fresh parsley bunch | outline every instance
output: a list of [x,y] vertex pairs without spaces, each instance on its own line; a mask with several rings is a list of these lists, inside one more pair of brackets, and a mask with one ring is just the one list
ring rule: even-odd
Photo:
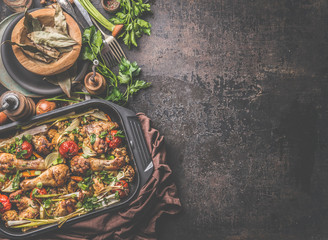
[[114,25],[120,24],[124,24],[124,29],[123,33],[118,37],[123,39],[124,42],[130,49],[132,44],[137,48],[137,44],[136,40],[144,34],[150,35],[151,24],[148,22],[140,18],[141,15],[146,12],[150,12],[150,4],[146,4],[141,0],[136,1],[132,0],[119,0],[121,12],[116,13],[116,17],[111,18],[110,20]]
[[141,69],[136,62],[131,62],[124,58],[122,58],[119,67],[119,71],[118,75],[112,72],[105,64],[102,58],[100,53],[102,48],[102,39],[101,34],[99,30],[97,31],[94,26],[84,29],[83,38],[82,59],[92,61],[96,59],[100,62],[96,70],[105,77],[108,83],[107,93],[104,99],[121,104],[125,104],[128,100],[130,96],[136,93],[140,90],[149,87],[150,83],[137,79],[140,73]]
[[118,88],[118,84],[112,88],[108,95],[107,96],[106,100],[115,101],[113,102],[118,102],[122,101],[127,102],[130,96],[136,93],[140,90],[143,89],[147,88],[152,84],[142,80],[137,80],[136,77],[138,77],[141,70],[141,69],[136,62],[131,63],[131,62],[124,58],[122,58],[122,59],[119,66],[119,73],[117,77],[117,79],[121,88],[123,87],[127,88],[126,89],[124,93],[121,92],[119,86]]

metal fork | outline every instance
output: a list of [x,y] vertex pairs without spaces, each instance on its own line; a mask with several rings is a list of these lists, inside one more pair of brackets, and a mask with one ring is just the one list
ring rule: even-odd
[[112,36],[105,34],[94,19],[91,16],[91,19],[94,24],[102,34],[104,37],[104,43],[105,43],[101,52],[102,56],[103,57],[105,62],[108,67],[116,65],[116,64],[121,62],[122,57],[126,58],[124,51],[122,49],[116,39]]

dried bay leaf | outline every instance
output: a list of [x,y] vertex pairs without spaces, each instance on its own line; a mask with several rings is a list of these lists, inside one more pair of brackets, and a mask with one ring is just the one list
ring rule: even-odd
[[33,52],[23,49],[21,50],[27,55],[36,60],[38,60],[42,62],[49,63],[53,60],[53,59],[46,55],[41,53],[42,52]]
[[73,49],[73,47],[71,46],[67,47],[59,48],[57,49],[60,53],[64,53],[71,52]]
[[72,39],[72,38],[66,35],[55,32],[39,31],[34,31],[36,32],[29,33],[28,36],[35,44],[43,45],[51,47],[60,48],[65,47],[72,46],[76,44],[76,41]]
[[54,18],[54,24],[55,22],[54,28],[63,33],[67,35],[68,35],[66,19],[64,15],[61,7],[60,4],[57,4],[56,6]]
[[70,36],[57,29],[53,27],[45,26],[44,26],[42,30],[42,31],[51,32],[57,32],[55,33],[63,34],[68,36]]
[[29,14],[26,9],[25,13],[24,24],[24,25],[28,33],[36,31],[40,31],[42,30],[42,26],[40,22],[37,18],[35,18],[30,14]]
[[52,76],[48,76],[43,79],[53,84],[58,86],[59,85],[65,94],[69,97],[71,97],[71,86],[73,81],[75,80],[77,72],[77,64],[75,63],[72,67],[65,71],[56,75]]
[[50,63],[53,59],[52,57],[46,54],[41,51],[34,45],[30,45],[17,43],[9,41],[4,42],[12,45],[16,45],[20,47],[23,52],[28,56],[36,60],[38,60],[46,63]]
[[35,44],[35,47],[41,52],[55,59],[58,59],[60,54],[62,53],[58,51],[54,48],[49,47],[47,46]]

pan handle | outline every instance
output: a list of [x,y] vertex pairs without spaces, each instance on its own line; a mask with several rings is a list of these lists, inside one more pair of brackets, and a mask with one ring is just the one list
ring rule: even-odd
[[143,186],[149,179],[153,172],[153,168],[154,168],[151,156],[147,146],[145,138],[142,130],[140,121],[134,112],[128,109],[122,107],[115,104],[115,108],[118,110],[122,117],[126,130],[126,135],[128,135],[128,140],[131,147],[140,176],[140,186]]

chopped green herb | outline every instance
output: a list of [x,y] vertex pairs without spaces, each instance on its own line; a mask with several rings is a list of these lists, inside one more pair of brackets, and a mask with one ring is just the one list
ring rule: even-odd
[[90,142],[92,146],[95,142],[96,140],[96,135],[94,134],[93,133],[90,137]]
[[86,190],[85,191],[89,189],[92,184],[93,186],[93,181],[91,176],[84,179],[84,180],[78,183],[78,188],[79,186],[82,190]]
[[23,141],[23,139],[15,138],[15,142],[17,146],[18,146],[22,145]]
[[105,138],[108,133],[107,131],[104,131],[100,133],[99,138]]
[[20,179],[20,175],[21,175],[18,169],[16,173],[16,174],[13,179],[12,186],[13,189],[15,190],[19,189]]
[[72,130],[73,135],[74,134],[78,134],[79,132],[79,128],[77,126],[76,128]]
[[107,171],[103,171],[99,173],[100,180],[105,183],[108,184],[112,183],[114,180],[115,182],[115,179],[117,178],[113,177],[112,173],[108,173]]
[[48,199],[44,201],[44,207],[45,209],[49,209],[51,207],[51,203],[52,203],[50,199]]
[[120,198],[119,191],[116,191],[115,194],[115,199],[119,200]]
[[62,164],[64,162],[64,158],[63,160],[60,156],[54,161],[53,161],[52,165],[54,166],[60,164]]
[[116,137],[125,138],[125,136],[122,130],[118,130],[116,134],[114,136]]
[[96,202],[98,201],[97,197],[88,197],[90,198],[85,198],[83,202],[83,207],[87,210],[92,210],[97,208],[101,206],[101,204]]
[[35,156],[31,156],[31,160],[35,160],[37,158]]
[[35,171],[35,175],[41,175],[41,171]]
[[[32,197],[35,197],[33,196],[38,195],[38,189],[36,188],[34,188],[31,193]],[[42,187],[42,186],[41,185],[41,187]]]
[[37,186],[37,188],[41,189],[43,185],[42,182],[38,182],[36,186]]
[[21,195],[19,194],[15,196],[14,199],[17,200],[21,199]]
[[59,144],[58,147],[63,143],[67,140],[66,139],[62,139]]
[[23,158],[25,154],[27,154],[28,151],[26,150],[20,150],[22,151],[18,151],[16,155],[17,158]]
[[82,154],[83,158],[87,159],[91,156],[85,154]]
[[112,160],[116,158],[115,157],[114,155],[111,155],[107,157],[108,160]]
[[32,139],[32,135],[28,134],[27,135],[23,135],[22,137],[22,141],[26,141],[30,143],[31,143]]
[[83,117],[83,121],[85,125],[87,123],[87,119],[84,115]]
[[76,207],[77,209],[82,207],[82,203],[80,202],[79,201],[76,205]]

